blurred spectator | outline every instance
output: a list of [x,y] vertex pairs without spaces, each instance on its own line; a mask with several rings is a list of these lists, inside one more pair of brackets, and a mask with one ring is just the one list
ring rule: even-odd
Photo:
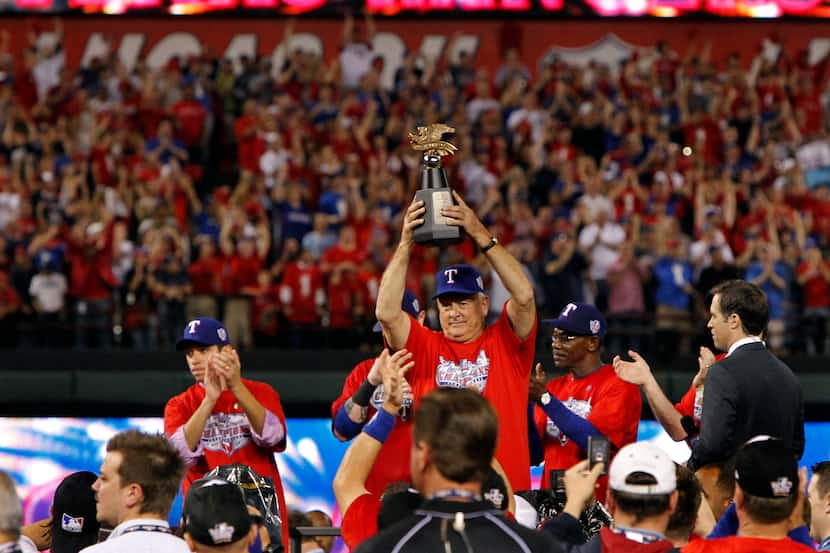
[[[209,129],[208,112],[201,102],[197,100],[193,84],[186,84],[182,91],[182,98],[170,107],[170,111],[176,120],[181,144],[187,148],[187,158],[176,155],[181,161],[190,160],[197,163],[204,161],[204,153],[203,149]],[[148,150],[155,150],[148,145]]]
[[830,280],[830,265],[824,260],[822,252],[815,240],[810,239],[805,246],[804,260],[797,268],[796,280],[803,290],[803,309],[804,329],[806,336],[807,353],[811,355],[821,355],[826,353],[827,322],[830,317],[830,292],[827,287]]
[[701,271],[696,284],[696,289],[700,297],[705,297],[714,286],[724,281],[739,278],[738,270],[733,263],[727,261],[724,255],[724,248],[716,246],[711,246],[708,253],[711,262]]
[[70,293],[75,297],[75,348],[85,348],[89,343],[87,339],[90,331],[96,336],[98,346],[107,349],[112,345],[112,289],[117,285],[112,269],[112,227],[99,221],[93,222],[81,221],[73,226],[69,237],[67,250],[72,278],[70,284]]
[[343,45],[339,55],[339,61],[341,81],[342,86],[347,90],[356,88],[362,78],[370,69],[375,56],[372,43],[375,35],[374,23],[369,11],[367,9],[365,24],[356,24],[352,15],[348,13],[345,19],[343,30]]
[[185,143],[174,137],[173,126],[170,120],[162,120],[159,124],[156,136],[148,141],[146,145],[147,156],[150,161],[157,162],[163,166],[167,164],[173,159],[183,163],[188,161],[188,154]]
[[280,328],[280,313],[279,286],[274,283],[271,271],[264,270],[259,273],[256,286],[243,288],[243,293],[252,296],[252,328],[254,335],[254,342],[259,346],[276,346]]
[[21,535],[21,528],[23,517],[21,503],[16,490],[14,480],[6,473],[0,470],[0,519],[2,523],[0,527],[0,549],[24,553],[34,553],[38,550],[29,538]]
[[32,299],[32,304],[37,315],[37,333],[39,346],[57,347],[62,345],[62,324],[65,319],[65,299],[68,289],[66,277],[61,273],[58,261],[49,252],[43,252],[38,259],[40,267],[38,273],[33,277],[29,286],[29,293]]
[[185,300],[192,290],[188,273],[176,254],[167,257],[157,269],[149,275],[148,282],[151,290],[155,296],[158,309],[159,328],[161,340],[160,346],[164,349],[170,349],[175,343],[181,328],[185,325]]
[[658,254],[653,270],[656,286],[655,298],[656,302],[656,341],[658,354],[664,359],[670,359],[678,352],[689,352],[688,336],[691,330],[691,301],[694,290],[692,286],[692,266],[687,257],[685,244],[677,239],[671,238],[665,241],[662,254]]
[[302,237],[302,248],[308,251],[316,261],[320,261],[324,253],[333,247],[338,241],[337,234],[330,229],[328,216],[320,213],[314,215],[312,229]]
[[189,265],[188,274],[192,292],[187,298],[186,319],[191,320],[200,317],[216,318],[218,314],[218,298],[222,293],[222,279],[224,263],[222,257],[217,251],[216,246],[211,237],[206,235],[197,236],[196,244],[198,248],[198,258]]
[[594,288],[595,298],[594,303],[601,312],[607,308],[608,294],[608,286],[607,277],[609,268],[619,257],[619,249],[627,236],[623,227],[611,219],[612,215],[611,209],[606,206],[595,211],[593,221],[586,225],[579,234],[579,246],[588,256],[590,260],[589,274]]
[[289,324],[290,343],[294,347],[313,347],[320,345],[313,340],[322,319],[322,311],[326,301],[322,275],[319,267],[308,250],[301,250],[298,259],[288,264],[283,275],[282,284],[280,288],[280,300],[284,314]]
[[621,246],[619,259],[612,263],[608,270],[609,298],[606,313],[609,325],[606,343],[607,352],[613,355],[627,353],[628,349],[640,350],[640,343],[643,325],[646,321],[646,308],[642,284],[650,277],[649,267],[636,256],[633,242],[626,242]]
[[580,303],[584,301],[584,274],[589,265],[584,256],[576,247],[575,241],[570,232],[559,232],[553,236],[549,247],[542,260],[541,280],[545,296],[544,309],[545,314],[558,314],[566,304],[571,302]]
[[[318,510],[311,510],[304,514],[307,516],[313,527],[327,528],[331,528],[333,525],[331,517],[322,511]],[[334,536],[319,536],[314,538],[315,543],[319,546],[323,553],[330,553],[334,545]]]
[[5,347],[12,347],[16,345],[16,339],[17,315],[21,307],[21,301],[19,296],[11,285],[7,274],[0,272],[0,346]]
[[155,307],[155,300],[150,287],[150,279],[154,268],[151,264],[148,253],[142,249],[136,252],[135,265],[125,276],[123,292],[123,317],[122,326],[133,348],[139,350],[155,350],[158,346],[158,319]]
[[792,275],[792,268],[779,259],[779,254],[775,246],[768,244],[760,244],[757,248],[757,260],[750,263],[746,270],[745,279],[760,287],[765,294],[769,304],[769,321],[767,327],[767,337],[772,351],[781,352],[784,345],[785,319],[785,303]]

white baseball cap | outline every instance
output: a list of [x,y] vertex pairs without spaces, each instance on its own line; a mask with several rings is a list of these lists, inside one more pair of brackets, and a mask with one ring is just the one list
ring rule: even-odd
[[[668,495],[676,489],[676,471],[675,464],[666,452],[650,442],[636,442],[625,446],[617,453],[611,464],[609,474],[609,485],[611,489],[620,492],[643,495]],[[655,478],[656,484],[637,484],[627,482],[628,477],[634,473],[644,473]]]

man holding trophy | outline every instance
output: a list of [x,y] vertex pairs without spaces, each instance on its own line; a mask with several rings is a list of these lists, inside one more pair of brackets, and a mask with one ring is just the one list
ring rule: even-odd
[[[389,346],[394,350],[405,348],[413,353],[414,367],[406,374],[414,396],[414,410],[418,408],[419,399],[436,387],[473,388],[489,400],[495,409],[499,420],[499,437],[496,455],[514,490],[530,489],[526,409],[521,408],[527,401],[527,392],[534,352],[537,323],[533,287],[526,277],[519,262],[490,233],[458,193],[449,190],[440,161],[442,156],[453,152],[455,147],[440,139],[443,134],[454,130],[444,125],[432,125],[409,135],[415,149],[424,152],[424,166],[421,177],[422,187],[405,213],[399,244],[382,277],[378,294],[376,313]],[[440,246],[461,241],[465,233],[474,241],[503,282],[510,295],[498,320],[489,327],[484,324],[490,301],[484,292],[483,278],[473,266],[463,264],[444,267],[437,272],[435,296],[442,331],[433,331],[418,324],[401,307],[410,255],[414,244]]]

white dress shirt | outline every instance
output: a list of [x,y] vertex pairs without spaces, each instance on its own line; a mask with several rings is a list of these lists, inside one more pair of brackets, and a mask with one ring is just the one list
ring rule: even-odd
[[164,531],[152,531],[144,530],[132,531],[128,529],[139,526],[156,527],[170,529],[167,521],[155,519],[132,519],[119,524],[111,533],[107,540],[80,550],[84,553],[190,553],[190,549],[184,540]]
[[763,343],[760,337],[756,336],[748,336],[737,341],[731,345],[727,353],[727,357],[731,355],[735,350],[742,346],[752,343],[760,342]]

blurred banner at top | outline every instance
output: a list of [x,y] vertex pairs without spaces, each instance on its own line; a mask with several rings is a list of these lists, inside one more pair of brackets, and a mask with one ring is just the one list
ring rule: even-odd
[[184,15],[220,12],[256,10],[266,13],[286,15],[308,13],[324,16],[334,16],[349,13],[369,12],[382,15],[398,15],[434,13],[438,15],[455,15],[473,12],[494,15],[505,12],[522,13],[533,16],[578,17],[677,17],[706,15],[720,17],[756,18],[799,17],[830,17],[830,0],[400,0],[331,1],[323,0],[0,0],[0,12],[89,13],[117,14],[146,12]]

